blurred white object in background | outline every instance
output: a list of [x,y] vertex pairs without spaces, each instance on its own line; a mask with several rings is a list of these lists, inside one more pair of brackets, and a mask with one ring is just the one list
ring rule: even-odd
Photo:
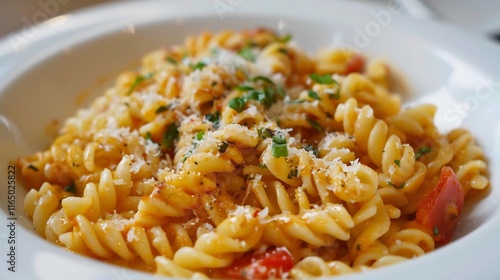
[[471,0],[441,0],[437,1],[429,0],[421,0],[428,8],[434,12],[435,16],[452,24],[490,34],[500,34],[500,0],[479,0],[475,1]]
[[[390,2],[399,1],[405,6],[405,12],[417,18],[425,20],[437,20],[446,21],[452,24],[476,31],[488,34],[500,34],[500,0],[441,0],[437,1],[429,0],[357,0],[361,1],[386,5]],[[0,38],[14,31],[18,31],[37,23],[43,22],[47,19],[57,16],[66,14],[78,9],[105,2],[126,1],[126,0],[0,0]],[[129,1],[141,1],[139,0],[127,0]]]

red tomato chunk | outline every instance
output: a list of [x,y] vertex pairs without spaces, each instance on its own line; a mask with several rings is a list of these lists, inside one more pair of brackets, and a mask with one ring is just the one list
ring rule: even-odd
[[262,254],[256,255],[248,255],[236,261],[229,267],[224,269],[222,272],[223,277],[234,279],[265,279],[282,278],[285,273],[292,269],[294,265],[292,256],[286,249],[279,248],[275,249],[269,250]]
[[416,214],[416,220],[424,226],[432,235],[435,242],[445,244],[449,242],[457,224],[459,215],[460,215],[464,201],[464,191],[454,172],[449,166],[442,167],[440,178],[437,184],[431,192],[421,200],[418,206]]

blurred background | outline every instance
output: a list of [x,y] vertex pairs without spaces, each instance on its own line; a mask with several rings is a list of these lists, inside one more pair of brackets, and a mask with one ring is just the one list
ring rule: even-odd
[[[369,2],[385,6],[391,1],[398,1],[402,3],[404,7],[404,12],[412,16],[426,20],[439,20],[477,32],[484,33],[486,36],[495,37],[500,40],[500,0],[441,0],[437,1],[431,0],[350,0],[357,1]],[[135,1],[133,0],[0,0],[0,39],[12,32],[19,31],[24,27],[32,25],[35,22],[42,22],[53,17],[74,12],[80,9],[104,3],[124,1]],[[200,0],[203,1],[225,1],[223,0]]]

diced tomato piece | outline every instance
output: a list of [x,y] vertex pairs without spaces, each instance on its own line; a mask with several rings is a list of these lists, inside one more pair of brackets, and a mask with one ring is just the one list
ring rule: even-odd
[[365,60],[362,56],[358,54],[353,54],[355,55],[352,55],[347,64],[346,72],[345,74],[355,73],[353,72],[361,73],[364,69]]
[[442,167],[440,178],[437,184],[431,192],[421,200],[418,206],[416,214],[416,221],[422,224],[432,235],[435,242],[444,244],[448,243],[455,229],[464,201],[464,191],[458,179],[453,170],[448,166]]
[[269,250],[262,254],[256,255],[248,255],[234,262],[230,267],[223,269],[222,274],[222,278],[239,279],[263,279],[282,278],[283,274],[292,269],[294,265],[292,256],[286,249],[279,248],[275,249]]

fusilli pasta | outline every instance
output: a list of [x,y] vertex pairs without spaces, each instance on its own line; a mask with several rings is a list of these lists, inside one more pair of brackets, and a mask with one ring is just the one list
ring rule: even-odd
[[[155,51],[145,56],[140,71],[120,74],[114,85],[88,107],[66,121],[58,136],[46,150],[17,160],[29,190],[24,202],[25,213],[33,220],[34,230],[49,241],[75,252],[117,264],[175,277],[200,278],[214,277],[223,278],[310,278],[365,271],[420,256],[447,242],[454,229],[463,201],[489,187],[487,165],[482,151],[468,131],[459,128],[445,135],[440,134],[433,122],[436,107],[425,104],[401,110],[401,98],[391,89],[391,69],[385,62],[378,60],[366,62],[361,54],[339,49],[322,49],[315,58],[269,30],[257,29],[238,32],[205,33],[187,38],[184,45]],[[443,209],[435,200],[443,188],[454,195]],[[436,207],[446,216],[434,217]]]

